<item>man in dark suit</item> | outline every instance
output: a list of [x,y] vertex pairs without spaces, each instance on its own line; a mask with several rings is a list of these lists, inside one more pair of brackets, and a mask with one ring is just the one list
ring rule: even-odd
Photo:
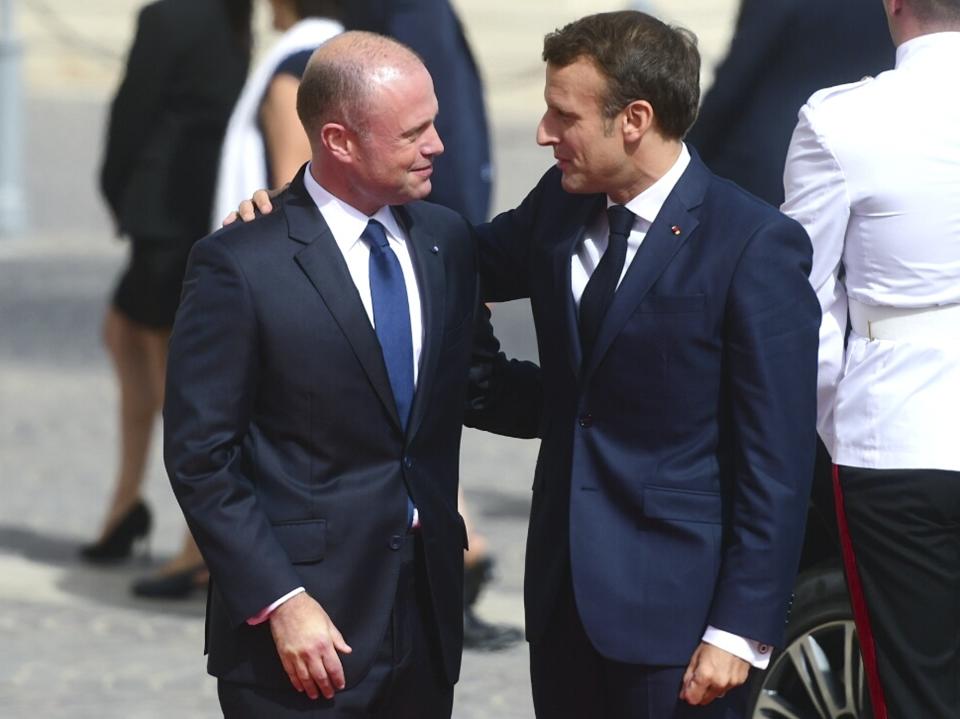
[[[538,129],[538,143],[551,147],[558,162],[519,206],[480,228],[479,258],[484,300],[531,299],[542,366],[543,406],[531,407],[523,379],[510,370],[501,374],[500,397],[518,401],[472,405],[467,422],[484,430],[541,436],[526,554],[525,604],[535,708],[543,719],[715,717],[742,717],[749,666],[765,667],[783,632],[801,547],[814,455],[819,306],[807,279],[813,253],[801,226],[708,170],[681,140],[697,114],[699,59],[693,36],[637,11],[590,15],[546,37],[546,111]],[[253,198],[262,209],[270,209],[265,192]]]
[[432,77],[440,107],[436,127],[448,150],[435,163],[435,182],[428,200],[454,209],[473,223],[484,222],[489,216],[492,181],[489,135],[481,78],[459,19],[449,0],[352,0],[345,4],[344,23],[346,28],[380,33],[396,39],[412,48],[420,56]]
[[349,32],[322,46],[311,60],[299,90],[298,110],[311,142],[312,160],[279,199],[279,211],[258,221],[221,230],[199,242],[193,251],[171,343],[165,417],[165,459],[173,487],[212,574],[207,626],[208,670],[217,677],[221,704],[227,717],[279,717],[314,711],[323,716],[449,717],[460,663],[464,526],[456,510],[459,444],[477,296],[475,246],[470,225],[448,209],[417,201],[430,193],[432,164],[443,148],[434,126],[437,105],[428,73],[413,53],[387,38]]
[[[525,603],[535,707],[540,718],[740,717],[749,665],[766,666],[772,646],[780,644],[800,552],[814,453],[818,304],[806,278],[811,264],[811,244],[801,226],[711,172],[681,142],[697,111],[699,60],[694,37],[640,12],[590,15],[546,37],[546,110],[538,129],[538,143],[553,148],[557,163],[520,205],[480,229],[480,263],[484,300],[531,299],[540,350],[544,402],[539,429],[542,442],[535,478],[526,558]],[[468,423],[487,429],[499,413],[472,411]]]
[[784,163],[798,111],[812,93],[820,88],[858,80],[892,67],[894,58],[881,2],[870,0],[743,0],[729,51],[717,70],[713,84],[706,94],[698,118],[686,140],[695,147],[710,169],[778,207],[784,201],[783,182]]
[[[434,162],[433,189],[427,199],[455,210],[473,223],[482,223],[489,217],[492,183],[489,134],[481,77],[459,18],[450,0],[353,0],[345,4],[344,23],[347,28],[381,33],[402,42],[419,54],[433,79],[440,110],[435,124],[448,150]],[[492,579],[494,560],[485,549],[486,539],[476,531],[477,520],[472,521],[461,493],[460,509],[466,520],[471,550],[465,557],[464,647],[476,649],[500,650],[520,640],[523,634],[518,628],[489,623],[476,614],[475,605],[484,586]]]

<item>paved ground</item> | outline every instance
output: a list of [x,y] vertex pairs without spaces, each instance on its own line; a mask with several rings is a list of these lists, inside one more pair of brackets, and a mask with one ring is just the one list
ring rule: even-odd
[[[134,0],[23,0],[16,4],[30,53],[26,63],[26,185],[32,226],[25,237],[0,240],[0,474],[4,491],[0,511],[0,717],[180,718],[216,716],[215,684],[203,674],[202,641],[203,606],[200,598],[181,603],[145,603],[132,600],[126,591],[130,580],[151,567],[146,560],[110,570],[91,569],[75,561],[76,546],[92,537],[100,518],[114,468],[116,390],[97,335],[100,316],[126,248],[109,238],[108,223],[94,187],[105,109],[132,26]],[[542,71],[537,53],[541,34],[571,18],[612,4],[588,0],[459,0],[488,79],[499,174],[496,205],[503,208],[518,200],[549,163],[549,155],[532,145],[533,129],[539,113]],[[522,619],[521,586],[523,552],[535,444],[466,433],[461,467],[468,496],[499,560],[499,580],[481,603],[484,617],[520,624]],[[532,716],[524,646],[496,654],[466,653],[454,711],[457,719],[527,719]],[[669,5],[674,18],[700,33],[707,60],[719,56],[729,29],[732,0],[676,0]],[[182,522],[156,456],[150,464],[147,497],[157,516],[153,563],[175,551]],[[527,308],[510,304],[497,309],[495,320],[506,347],[521,356],[535,356]]]

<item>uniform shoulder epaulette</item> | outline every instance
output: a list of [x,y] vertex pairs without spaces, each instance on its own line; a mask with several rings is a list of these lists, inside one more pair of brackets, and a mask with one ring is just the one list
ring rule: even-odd
[[822,89],[814,93],[807,102],[814,107],[829,98],[845,94],[851,92],[867,85],[874,81],[874,76],[863,76],[859,81],[843,84]]

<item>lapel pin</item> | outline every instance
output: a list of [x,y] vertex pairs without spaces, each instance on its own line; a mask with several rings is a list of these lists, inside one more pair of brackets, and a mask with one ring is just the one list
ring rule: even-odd
[[439,253],[439,249],[438,246],[434,245],[433,247],[432,245],[431,251],[433,254],[437,254]]
[[682,231],[679,225],[673,225],[671,228],[671,232],[676,236],[680,235]]

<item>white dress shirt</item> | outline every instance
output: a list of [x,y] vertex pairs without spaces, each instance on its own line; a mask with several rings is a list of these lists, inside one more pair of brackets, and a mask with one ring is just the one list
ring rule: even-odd
[[[690,155],[685,145],[681,145],[680,153],[672,168],[652,185],[623,205],[635,215],[634,224],[628,239],[625,261],[617,286],[622,282],[650,227],[671,192],[690,162]],[[587,227],[583,239],[575,249],[571,262],[571,282],[573,295],[577,308],[587,283],[607,248],[609,237],[609,225],[606,213],[599,213],[595,220]],[[617,205],[608,196],[607,206]]]
[[[309,163],[304,176],[305,187],[323,216],[346,263],[349,272],[371,324],[375,328],[372,298],[369,276],[370,248],[360,237],[370,220],[376,220],[384,226],[389,246],[397,256],[405,282],[410,315],[413,350],[414,388],[417,382],[423,341],[423,327],[420,295],[405,232],[394,217],[389,207],[383,207],[371,217],[344,202],[327,191],[312,177]],[[305,587],[297,587],[275,601],[254,616],[247,619],[247,624],[256,625],[266,621],[274,610],[288,600],[305,591]],[[419,525],[419,511],[414,507],[413,526]]]
[[[686,145],[681,144],[681,150],[673,166],[651,186],[623,205],[636,216],[628,239],[627,252],[617,287],[620,285],[656,217],[690,162],[690,155]],[[571,262],[571,281],[573,297],[578,308],[583,292],[590,277],[606,250],[609,240],[609,226],[606,213],[600,213],[586,229],[583,240],[575,247]],[[703,641],[718,647],[750,663],[757,668],[765,669],[769,662],[771,647],[708,625],[703,637]],[[607,207],[617,204],[607,197]]]
[[871,339],[853,331],[844,347],[849,301],[880,308],[927,308],[960,304],[960,95],[954,74],[960,65],[960,32],[927,34],[900,45],[895,69],[871,79],[816,92],[801,110],[787,158],[784,181],[786,197],[782,210],[805,226],[814,246],[811,280],[822,308],[818,389],[818,430],[836,464],[880,469],[923,468],[960,471],[960,446],[955,437],[955,409],[960,397],[960,333],[949,329],[929,336]]
[[413,344],[413,361],[414,387],[417,383],[423,340],[422,310],[416,275],[407,243],[408,238],[389,207],[383,207],[372,216],[368,216],[339,199],[320,186],[311,174],[311,164],[308,164],[304,177],[306,189],[318,207],[342,254],[372,326],[375,326],[369,276],[370,247],[360,237],[370,220],[377,220],[385,229],[389,245],[398,258],[405,282],[410,315],[410,322]]

